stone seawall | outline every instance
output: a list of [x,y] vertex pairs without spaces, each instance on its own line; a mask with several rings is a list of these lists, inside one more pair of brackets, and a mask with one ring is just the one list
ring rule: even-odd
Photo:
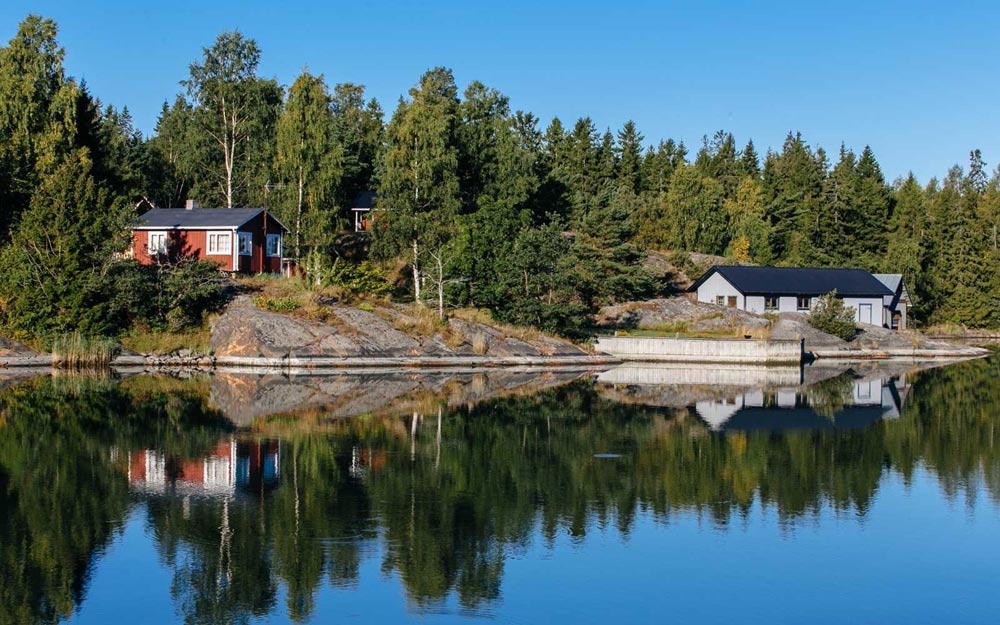
[[608,354],[624,361],[776,364],[797,364],[803,361],[804,353],[803,340],[693,339],[650,337],[599,337],[595,344],[596,351]]

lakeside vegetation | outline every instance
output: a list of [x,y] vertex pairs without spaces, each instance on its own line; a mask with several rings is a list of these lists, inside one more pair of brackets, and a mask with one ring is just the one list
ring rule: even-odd
[[[63,334],[113,338],[146,330],[191,333],[225,301],[225,288],[206,262],[147,268],[122,257],[130,221],[146,206],[179,206],[192,197],[206,206],[268,206],[291,230],[285,250],[300,261],[310,284],[336,284],[381,295],[404,292],[442,314],[456,308],[487,308],[497,321],[573,336],[585,335],[599,306],[667,293],[666,281],[643,265],[647,249],[724,255],[736,262],[857,267],[905,275],[913,297],[912,316],[921,323],[1000,328],[1000,174],[990,172],[979,150],[971,150],[969,163],[923,183],[911,175],[887,182],[872,149],[841,146],[834,157],[791,131],[780,149],[760,154],[752,140],[740,147],[732,133],[718,131],[693,148],[670,139],[647,140],[631,121],[616,131],[599,129],[589,118],[544,123],[478,80],[460,90],[450,70],[438,66],[422,75],[389,115],[359,84],[333,84],[305,70],[288,88],[258,73],[261,52],[254,40],[236,32],[222,33],[191,65],[178,94],[156,94],[166,99],[153,136],[145,137],[133,127],[127,108],[106,107],[85,85],[66,75],[55,23],[30,15],[0,54],[0,334],[49,345]],[[379,192],[366,265],[344,257],[337,241],[353,196],[370,188]]]

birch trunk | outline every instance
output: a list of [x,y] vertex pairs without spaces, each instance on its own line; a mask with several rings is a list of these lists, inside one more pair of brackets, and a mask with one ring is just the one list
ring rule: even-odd
[[444,284],[443,273],[443,266],[442,255],[439,251],[435,258],[437,267],[437,283],[438,305],[438,313],[441,320],[445,319],[443,288]]
[[421,302],[421,287],[420,280],[419,257],[419,251],[418,242],[415,238],[412,242],[413,254],[413,261],[412,266],[415,300],[419,305]]
[[298,182],[298,193],[296,218],[295,237],[295,252],[296,258],[301,258],[300,251],[300,239],[303,199],[304,180],[303,169],[300,165],[299,169]]

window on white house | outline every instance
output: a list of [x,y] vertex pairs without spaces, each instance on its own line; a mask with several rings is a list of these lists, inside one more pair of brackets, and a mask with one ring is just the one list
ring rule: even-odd
[[715,304],[720,306],[724,306],[725,304],[725,296],[721,295],[719,295],[715,297]]
[[771,311],[778,310],[779,304],[779,297],[765,297],[764,307],[766,311]]
[[239,232],[239,240],[238,238],[239,246],[239,255],[244,256],[251,256],[252,252],[253,242],[251,233]]
[[219,255],[232,253],[232,236],[230,232],[210,232],[208,235],[208,254],[217,254]]
[[281,244],[282,236],[279,234],[268,234],[266,240],[266,253],[268,257],[280,257],[281,253]]
[[166,254],[167,250],[167,236],[166,232],[150,232],[148,236],[148,253],[151,255]]
[[811,298],[807,297],[803,297],[799,296],[801,297],[797,297],[797,309],[801,311],[805,310],[806,311],[810,310],[811,306]]

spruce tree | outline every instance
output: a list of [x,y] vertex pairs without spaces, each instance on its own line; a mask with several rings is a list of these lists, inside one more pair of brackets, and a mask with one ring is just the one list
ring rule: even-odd
[[619,182],[636,193],[642,188],[641,172],[642,160],[643,160],[642,149],[643,136],[638,130],[634,122],[629,119],[617,135],[617,147],[619,166]]

